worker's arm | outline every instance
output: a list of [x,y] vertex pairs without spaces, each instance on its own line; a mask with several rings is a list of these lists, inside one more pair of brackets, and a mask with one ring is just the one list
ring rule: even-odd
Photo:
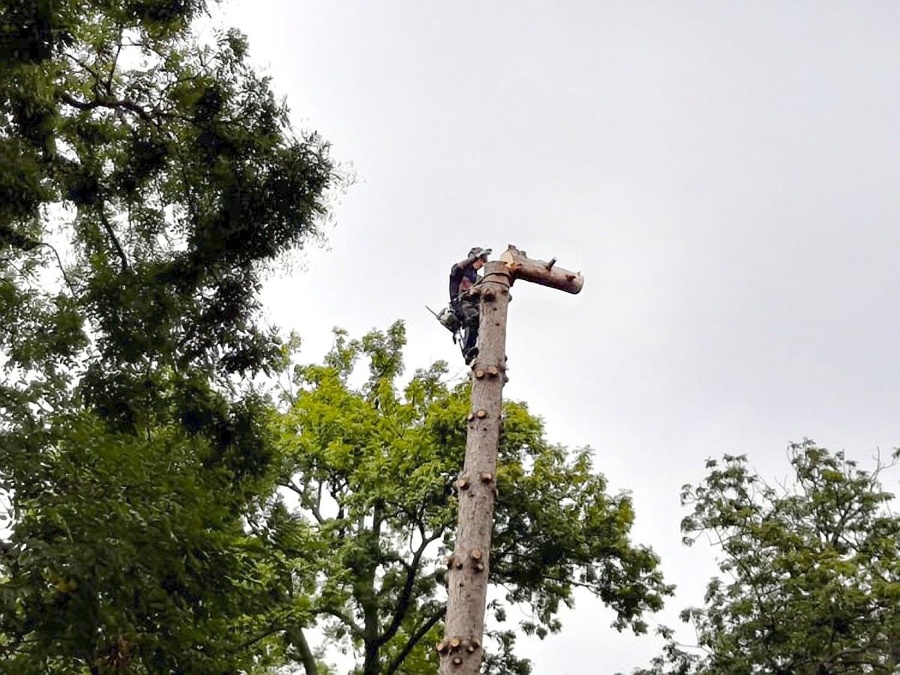
[[454,301],[458,296],[460,292],[460,286],[464,278],[465,271],[473,265],[476,260],[478,260],[478,256],[474,256],[466,259],[455,264],[451,267],[449,292],[451,301]]

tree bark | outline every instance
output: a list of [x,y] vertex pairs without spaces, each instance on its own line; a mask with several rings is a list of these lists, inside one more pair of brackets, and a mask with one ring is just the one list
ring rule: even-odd
[[[379,618],[379,606],[375,588],[376,570],[374,565],[365,570],[363,579],[358,587],[354,589],[354,594],[363,611],[364,625],[363,641],[364,645],[364,652],[363,675],[379,675],[381,671],[381,664],[379,658],[380,643]],[[373,549],[377,549],[380,536],[382,521],[382,507],[378,502],[374,509],[370,543],[366,541],[367,551],[369,546]],[[363,523],[360,531],[365,531]]]
[[486,263],[483,280],[469,292],[480,295],[479,353],[472,365],[473,377],[464,469],[457,483],[459,504],[456,546],[448,561],[448,599],[444,637],[436,647],[440,655],[440,675],[475,675],[480,672],[483,655],[483,637],[494,508],[496,496],[496,479],[500,432],[502,423],[502,391],[506,378],[505,344],[510,286],[517,278],[574,294],[580,293],[584,282],[582,275],[555,266],[555,258],[548,262],[530,259],[512,244],[497,261]]
[[381,667],[379,659],[379,648],[377,644],[368,641],[364,643],[364,661],[362,671],[363,675],[379,675],[381,671]]
[[555,266],[556,260],[552,258],[549,262],[529,259],[524,251],[520,251],[513,245],[509,245],[508,249],[499,258],[505,263],[513,279],[521,279],[573,294],[579,293],[583,286],[584,280],[582,274],[560,268]]
[[455,550],[449,560],[448,583],[448,602],[444,638],[436,647],[441,656],[440,671],[442,675],[475,675],[480,671],[483,655],[483,635],[494,505],[496,496],[496,478],[498,447],[502,412],[502,390],[505,380],[505,356],[506,322],[511,276],[507,262],[495,261],[486,263],[483,279],[474,290],[480,297],[479,353],[472,366],[473,380],[464,468],[457,483],[459,507],[458,526]]

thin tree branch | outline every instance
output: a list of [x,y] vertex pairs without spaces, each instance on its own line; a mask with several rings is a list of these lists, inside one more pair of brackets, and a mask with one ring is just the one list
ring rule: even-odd
[[302,664],[304,668],[306,675],[318,675],[318,666],[314,655],[305,636],[304,630],[301,626],[300,628],[289,629],[287,632],[287,637],[299,650]]
[[83,111],[89,111],[99,108],[103,108],[113,110],[127,110],[134,113],[143,120],[150,124],[156,124],[160,121],[152,115],[137,103],[125,99],[97,98],[91,101],[81,101],[66,92],[61,92],[59,95],[60,100],[69,105]]
[[102,79],[98,71],[93,68],[90,64],[80,59],[73,54],[64,51],[64,55],[89,73],[95,80],[93,88],[95,92],[98,90],[98,86]]
[[403,648],[385,669],[385,675],[393,675],[399,668],[415,647],[440,620],[445,616],[446,608],[442,607],[436,614],[431,617],[416,631],[412,635]]
[[399,629],[409,608],[417,572],[423,555],[428,546],[440,536],[440,531],[425,539],[424,539],[414,555],[412,560],[407,569],[404,585],[399,595],[391,623],[384,633],[378,639],[376,643],[380,646],[392,639]]
[[315,613],[322,615],[328,615],[337,619],[346,626],[357,639],[363,639],[364,635],[364,631],[345,613],[333,608],[322,608]]
[[119,56],[124,45],[123,44],[122,40],[124,32],[124,26],[120,23],[117,41],[117,48],[112,60],[109,72],[105,84],[108,95],[112,95],[112,81],[114,77]]
[[51,249],[55,256],[63,279],[74,299],[78,300],[78,296],[75,291],[66,273],[60,256],[56,248],[47,242],[38,242],[38,246],[43,246]]
[[233,648],[232,652],[239,652],[266,638],[285,629],[281,626],[277,626],[268,629],[258,636],[253,637]]
[[130,265],[127,256],[116,235],[102,205],[99,212],[101,222],[111,241],[122,263],[122,271],[129,271]]
[[[309,510],[319,525],[324,525],[326,521],[319,508],[319,505],[310,500],[306,491],[302,488],[295,484],[292,480],[288,479],[287,481],[278,483],[280,486],[289,489],[300,497],[300,503],[302,507]],[[319,490],[319,500],[321,497],[321,490]]]

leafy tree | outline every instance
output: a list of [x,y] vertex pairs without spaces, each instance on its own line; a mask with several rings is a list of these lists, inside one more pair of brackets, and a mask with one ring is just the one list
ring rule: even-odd
[[243,532],[242,517],[270,487],[272,452],[263,421],[265,405],[248,382],[284,362],[276,332],[260,322],[258,293],[262,274],[270,263],[318,236],[327,191],[336,180],[326,146],[315,134],[296,136],[289,127],[286,108],[247,64],[247,41],[234,30],[218,35],[211,44],[200,43],[191,26],[208,9],[204,0],[7,0],[0,4],[0,329],[0,489],[10,501],[6,524],[12,529],[0,560],[0,662],[15,672],[227,672],[249,662],[237,647],[265,651],[268,642],[255,640],[251,616],[278,577],[275,560]]
[[5,578],[0,585],[0,611],[4,657],[1,671],[10,673],[145,672],[221,673],[258,664],[255,651],[246,648],[268,607],[268,597],[282,586],[278,568],[257,539],[245,534],[227,498],[230,487],[226,473],[203,471],[202,458],[209,444],[178,429],[158,430],[150,440],[107,430],[101,420],[85,415],[50,419],[59,427],[54,445],[42,451],[42,463],[30,465],[30,474],[16,476],[22,481],[15,500],[18,513],[12,540],[2,549]]
[[698,487],[685,486],[681,500],[694,510],[681,524],[687,545],[706,533],[723,554],[720,565],[724,578],[714,578],[708,585],[704,607],[685,609],[681,619],[692,624],[697,634],[698,649],[678,646],[671,630],[662,629],[667,641],[665,651],[644,674],[757,673],[827,675],[846,673],[893,673],[900,663],[900,519],[888,509],[893,496],[880,485],[881,462],[873,472],[862,470],[842,452],[832,453],[808,440],[790,447],[793,484],[773,487],[749,470],[745,456],[725,456],[722,462],[709,459],[707,480]]
[[[288,397],[289,409],[274,420],[284,494],[252,526],[295,567],[295,614],[280,610],[289,651],[304,664],[307,675],[318,672],[308,655],[304,632],[313,627],[324,630],[332,644],[356,647],[360,656],[357,674],[436,672],[436,651],[444,610],[444,556],[451,550],[456,514],[453,485],[463,466],[469,385],[449,386],[441,379],[446,371],[443,362],[416,372],[402,390],[398,385],[406,334],[400,322],[384,332],[375,331],[356,341],[337,331],[335,346],[323,364],[296,368],[297,392]],[[590,449],[570,452],[545,440],[542,424],[523,404],[507,403],[500,451],[499,492],[492,548],[494,651],[486,667],[489,673],[529,673],[529,664],[514,657],[515,630],[503,626],[509,607],[523,606],[531,616],[517,628],[542,637],[561,628],[557,614],[561,605],[572,606],[574,588],[588,589],[616,612],[615,628],[644,632],[643,614],[659,609],[671,588],[663,583],[656,556],[647,548],[631,544],[628,535],[635,515],[627,495],[608,495],[604,478],[593,470]],[[356,365],[368,360],[368,378],[361,382]]]
[[[90,360],[77,380],[86,403],[120,429],[135,430],[161,393],[156,383],[147,386],[147,371],[169,370],[176,381],[199,372],[204,377],[251,374],[279,356],[272,331],[257,326],[259,275],[265,263],[317,234],[317,218],[325,211],[321,195],[333,179],[325,146],[314,136],[297,140],[289,130],[285,107],[276,101],[266,79],[257,78],[246,64],[247,42],[235,30],[219,36],[216,46],[200,46],[188,30],[191,20],[205,10],[205,1],[148,0],[104,1],[91,3],[11,0],[0,11],[0,56],[5,70],[0,86],[0,102],[7,113],[0,118],[0,152],[5,170],[0,175],[0,244],[4,262],[2,321],[9,364],[44,381],[54,367],[75,360]],[[58,263],[45,247],[56,235],[73,261],[64,270],[68,288],[49,287],[35,274],[41,266]],[[175,388],[191,398],[193,382],[178,381]]]

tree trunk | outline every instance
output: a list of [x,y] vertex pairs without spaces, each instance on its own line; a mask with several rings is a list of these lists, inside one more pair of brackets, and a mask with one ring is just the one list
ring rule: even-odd
[[456,547],[448,562],[448,599],[444,638],[436,647],[441,656],[440,675],[475,675],[480,672],[483,655],[483,638],[494,505],[496,497],[496,476],[502,413],[502,389],[507,378],[505,348],[509,290],[514,280],[521,279],[573,294],[580,293],[584,282],[582,275],[555,266],[555,258],[547,262],[527,258],[526,253],[511,244],[498,261],[486,263],[483,280],[471,291],[481,296],[480,310],[479,353],[472,366],[473,380],[464,469],[457,483],[459,501]]
[[441,655],[440,674],[473,675],[479,673],[483,656],[483,635],[494,505],[496,496],[496,470],[502,411],[502,390],[505,380],[505,355],[506,321],[511,277],[509,267],[502,261],[486,263],[483,281],[475,289],[481,298],[479,338],[479,353],[473,364],[472,406],[468,419],[468,432],[463,472],[457,482],[459,507],[456,547],[449,561],[448,582],[448,600],[444,640],[436,646]]
[[376,642],[366,641],[364,647],[365,650],[363,668],[363,675],[380,675],[381,667],[379,660],[379,647]]
[[[380,638],[379,608],[377,594],[375,588],[376,570],[374,566],[367,567],[359,584],[354,590],[354,594],[362,609],[364,622],[363,629],[364,654],[363,675],[380,675],[381,665],[379,660]],[[375,504],[373,513],[372,528],[370,535],[365,542],[365,558],[369,561],[374,561],[376,557],[368,555],[378,548],[382,523],[382,507],[380,501]],[[364,518],[360,524],[360,534],[365,531]]]

